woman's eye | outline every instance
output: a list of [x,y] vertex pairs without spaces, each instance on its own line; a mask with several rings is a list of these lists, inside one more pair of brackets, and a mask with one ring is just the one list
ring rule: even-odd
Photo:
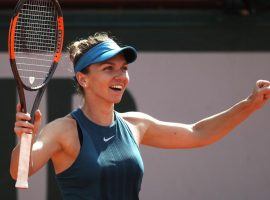
[[123,71],[127,71],[128,69],[128,67],[127,66],[123,66],[122,69]]
[[104,70],[112,70],[114,68],[112,66],[108,66],[103,69]]

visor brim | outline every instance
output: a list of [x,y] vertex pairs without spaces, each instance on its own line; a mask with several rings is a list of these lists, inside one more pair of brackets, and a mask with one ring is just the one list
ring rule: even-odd
[[137,53],[136,49],[130,46],[125,46],[127,47],[119,48],[121,49],[111,50],[106,52],[101,55],[94,60],[93,63],[98,63],[103,62],[112,58],[122,53],[126,60],[127,64],[129,64],[135,61],[137,57]]

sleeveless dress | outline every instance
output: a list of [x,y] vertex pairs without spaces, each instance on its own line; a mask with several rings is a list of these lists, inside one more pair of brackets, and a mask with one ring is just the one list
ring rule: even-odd
[[143,163],[137,144],[134,139],[132,133],[124,119],[115,110],[115,121],[109,126],[100,126],[90,121],[84,114],[80,108],[71,113],[72,117],[76,120],[81,141],[81,146],[79,154],[73,164],[66,170],[56,175],[56,179],[62,194],[63,200],[138,200],[144,169]]

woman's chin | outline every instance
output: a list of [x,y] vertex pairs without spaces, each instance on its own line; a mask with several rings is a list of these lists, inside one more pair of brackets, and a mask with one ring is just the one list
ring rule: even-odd
[[120,103],[122,99],[122,95],[120,96],[115,97],[117,96],[115,96],[112,100],[113,103],[116,104]]
[[120,99],[115,99],[114,102],[114,104],[116,104],[120,103],[122,98],[118,98]]

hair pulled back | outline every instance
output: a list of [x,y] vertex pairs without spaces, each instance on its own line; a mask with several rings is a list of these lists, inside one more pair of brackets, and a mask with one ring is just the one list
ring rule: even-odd
[[[91,35],[86,39],[81,39],[77,41],[72,42],[68,47],[69,55],[70,59],[73,64],[74,67],[78,61],[82,56],[85,53],[90,49],[97,45],[98,44],[107,40],[110,39],[107,33],[105,32],[98,32],[93,35]],[[84,91],[82,87],[80,85],[75,77],[74,79],[76,83],[76,89],[79,94],[84,95]],[[86,68],[80,72],[87,74],[88,72],[88,68]]]

